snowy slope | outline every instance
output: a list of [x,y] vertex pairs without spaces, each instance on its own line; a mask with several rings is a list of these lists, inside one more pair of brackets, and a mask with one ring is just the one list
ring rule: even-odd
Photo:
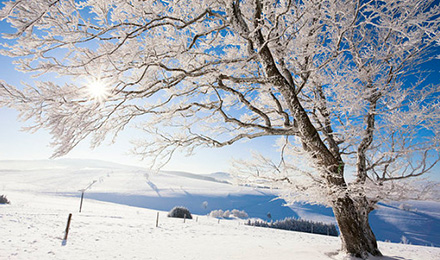
[[[218,180],[210,176],[202,176],[194,174],[181,172],[166,172],[159,174],[153,174],[141,168],[126,168],[121,165],[114,165],[110,168],[95,167],[100,163],[93,161],[78,161],[74,164],[72,159],[63,166],[63,160],[56,160],[54,166],[50,168],[50,161],[37,163],[42,169],[31,166],[33,162],[25,162],[22,169],[18,170],[17,162],[0,161],[0,176],[3,190],[32,190],[55,195],[76,197],[80,196],[79,190],[86,188],[92,181],[97,181],[86,193],[86,198],[158,210],[168,211],[175,206],[184,206],[190,209],[194,214],[207,214],[211,211],[217,209],[230,210],[234,209],[245,210],[251,217],[266,218],[269,211],[274,219],[280,219],[296,215],[292,209],[282,206],[286,202],[277,198],[276,194],[268,190],[234,186],[222,180]],[[204,202],[208,202],[208,207],[204,207]]]
[[[238,187],[225,183],[228,177],[223,174],[201,176],[187,173],[169,172],[156,175],[139,168],[97,161],[59,160],[55,161],[0,161],[0,194],[6,194],[13,204],[0,206],[0,259],[172,259],[269,259],[276,255],[278,259],[333,259],[339,259],[336,253],[340,245],[339,238],[244,226],[244,220],[221,220],[219,225],[216,219],[205,217],[213,209],[243,209],[252,217],[266,218],[268,211],[275,220],[290,216],[334,222],[330,209],[316,206],[296,204],[290,208],[281,206],[285,201],[275,199],[277,195],[269,190],[258,190],[247,187]],[[397,204],[385,204],[371,217],[373,229],[379,240],[401,241],[402,235],[413,244],[439,245],[439,204],[432,202],[419,202],[400,210]],[[387,243],[380,243],[380,250],[393,259],[440,259],[440,248],[415,246]],[[188,206],[192,213],[198,215],[197,220],[187,221],[166,218],[166,212],[176,205]],[[68,214],[73,212],[72,229],[66,246],[60,246]],[[78,213],[80,190],[95,182],[86,192],[82,213]],[[158,210],[160,214],[159,228],[154,227]],[[205,209],[204,202],[209,203]]]

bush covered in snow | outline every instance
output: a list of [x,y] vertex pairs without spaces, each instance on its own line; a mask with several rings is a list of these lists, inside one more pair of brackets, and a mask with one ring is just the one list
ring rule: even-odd
[[219,210],[215,210],[210,212],[209,215],[210,217],[217,218],[247,218],[249,217],[247,213],[245,211],[241,211],[236,209],[234,209],[231,211],[228,210],[224,211],[220,209]]
[[223,218],[225,214],[223,213],[226,213],[222,210],[214,210],[210,212],[209,215],[210,217],[217,218]]
[[10,204],[10,202],[5,195],[0,195],[0,204]]
[[410,244],[411,244],[407,237],[406,237],[402,235],[401,240],[402,241],[399,243],[403,244],[407,244],[405,245]]
[[319,222],[315,222],[306,220],[290,218],[285,218],[285,219],[269,223],[265,221],[261,221],[255,220],[253,221],[249,220],[247,225],[273,228],[286,230],[304,232],[318,234],[328,235],[333,236],[338,236],[338,232],[336,226],[333,224],[328,224]]
[[411,205],[403,203],[399,205],[399,209],[407,211],[411,211],[413,210]]
[[190,212],[187,208],[179,206],[177,207],[175,207],[169,212],[168,217],[179,218],[193,219],[192,218],[192,216]]
[[237,218],[247,218],[249,217],[247,213],[243,210],[242,211],[235,209],[234,208],[231,212],[232,215]]

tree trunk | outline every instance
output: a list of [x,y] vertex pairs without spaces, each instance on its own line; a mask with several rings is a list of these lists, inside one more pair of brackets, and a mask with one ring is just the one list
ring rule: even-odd
[[[232,1],[227,11],[231,17],[231,22],[235,27],[238,33],[245,36],[243,37],[249,41],[250,46],[255,46],[259,48],[258,55],[267,78],[279,91],[283,96],[288,105],[290,111],[295,122],[296,129],[306,151],[312,155],[319,170],[323,171],[323,176],[326,180],[329,188],[334,187],[345,190],[347,187],[344,177],[344,164],[336,145],[332,148],[334,153],[331,152],[322,140],[316,128],[312,123],[306,111],[298,98],[294,82],[290,83],[279,70],[272,54],[260,29],[256,30],[251,33],[241,13],[239,5],[240,1]],[[376,256],[382,256],[377,247],[376,239],[368,223],[368,214],[371,210],[365,196],[355,201],[347,195],[344,197],[338,197],[333,203],[333,210],[340,230],[342,242],[342,249],[353,256],[365,258],[370,254]],[[255,20],[257,26],[260,19],[261,5],[261,1],[256,1]]]
[[[382,256],[382,255],[377,246],[377,242],[369,224],[368,215],[370,211],[369,206],[364,203],[357,203],[347,195],[345,197],[339,198],[333,203],[333,211],[340,230],[340,235],[342,243],[342,250],[353,256],[365,259],[367,258],[369,254],[376,256]],[[366,197],[362,199],[366,202]]]

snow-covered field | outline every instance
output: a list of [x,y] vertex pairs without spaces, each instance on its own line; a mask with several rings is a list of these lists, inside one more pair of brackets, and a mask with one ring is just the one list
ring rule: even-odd
[[[337,254],[340,246],[339,238],[319,235],[246,226],[243,219],[219,220],[205,216],[211,211],[217,209],[243,209],[252,217],[266,218],[269,211],[275,220],[290,216],[332,222],[331,210],[321,207],[296,204],[290,208],[281,206],[285,201],[275,199],[276,195],[269,190],[233,186],[227,183],[228,176],[220,173],[207,176],[173,172],[153,175],[143,169],[96,161],[59,160],[55,161],[0,161],[0,195],[5,193],[12,204],[0,206],[0,259],[204,259],[340,259],[344,257]],[[396,232],[403,232],[410,243],[418,238],[438,246],[440,239],[437,232],[440,220],[439,203],[425,202],[399,209],[399,204],[385,204],[372,216],[374,232],[380,235]],[[390,259],[440,259],[440,248],[383,242],[379,242],[379,249]],[[191,209],[194,219],[185,221],[166,217],[167,212],[177,204]],[[69,212],[73,214],[67,243],[63,246],[62,242]],[[96,181],[86,192],[82,212],[78,213],[80,191]],[[156,218],[159,211],[159,226],[156,228]]]

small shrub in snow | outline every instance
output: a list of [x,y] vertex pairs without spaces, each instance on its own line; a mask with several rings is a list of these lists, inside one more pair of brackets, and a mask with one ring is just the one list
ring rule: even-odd
[[407,211],[411,211],[412,209],[411,205],[402,203],[402,204],[399,205],[399,209]]
[[215,210],[210,212],[209,215],[210,217],[217,218],[233,218],[231,217],[238,218],[248,218],[248,214],[244,211],[239,211],[241,210],[234,209],[231,211],[228,210],[224,211],[220,209],[219,210]]
[[402,234],[401,240],[401,244],[411,244],[409,240],[404,236]]
[[0,195],[0,204],[10,204],[10,202],[5,195]]
[[178,206],[180,207],[175,207],[169,212],[168,217],[179,218],[183,218],[192,219],[192,216],[190,212],[187,208]]
[[224,214],[223,210],[214,210],[210,212],[209,215],[210,217],[217,218],[223,218],[223,214]]
[[297,219],[291,218],[285,218],[284,220],[280,220],[273,222],[269,223],[265,221],[261,221],[255,220],[253,221],[249,220],[247,225],[272,228],[279,229],[294,231],[305,232],[310,233],[327,235],[334,236],[338,236],[337,227],[333,224],[329,224],[318,222],[314,222],[306,220]]
[[231,211],[231,213],[234,217],[244,219],[244,218],[248,218],[249,217],[247,213],[244,210],[242,211],[235,209]]

